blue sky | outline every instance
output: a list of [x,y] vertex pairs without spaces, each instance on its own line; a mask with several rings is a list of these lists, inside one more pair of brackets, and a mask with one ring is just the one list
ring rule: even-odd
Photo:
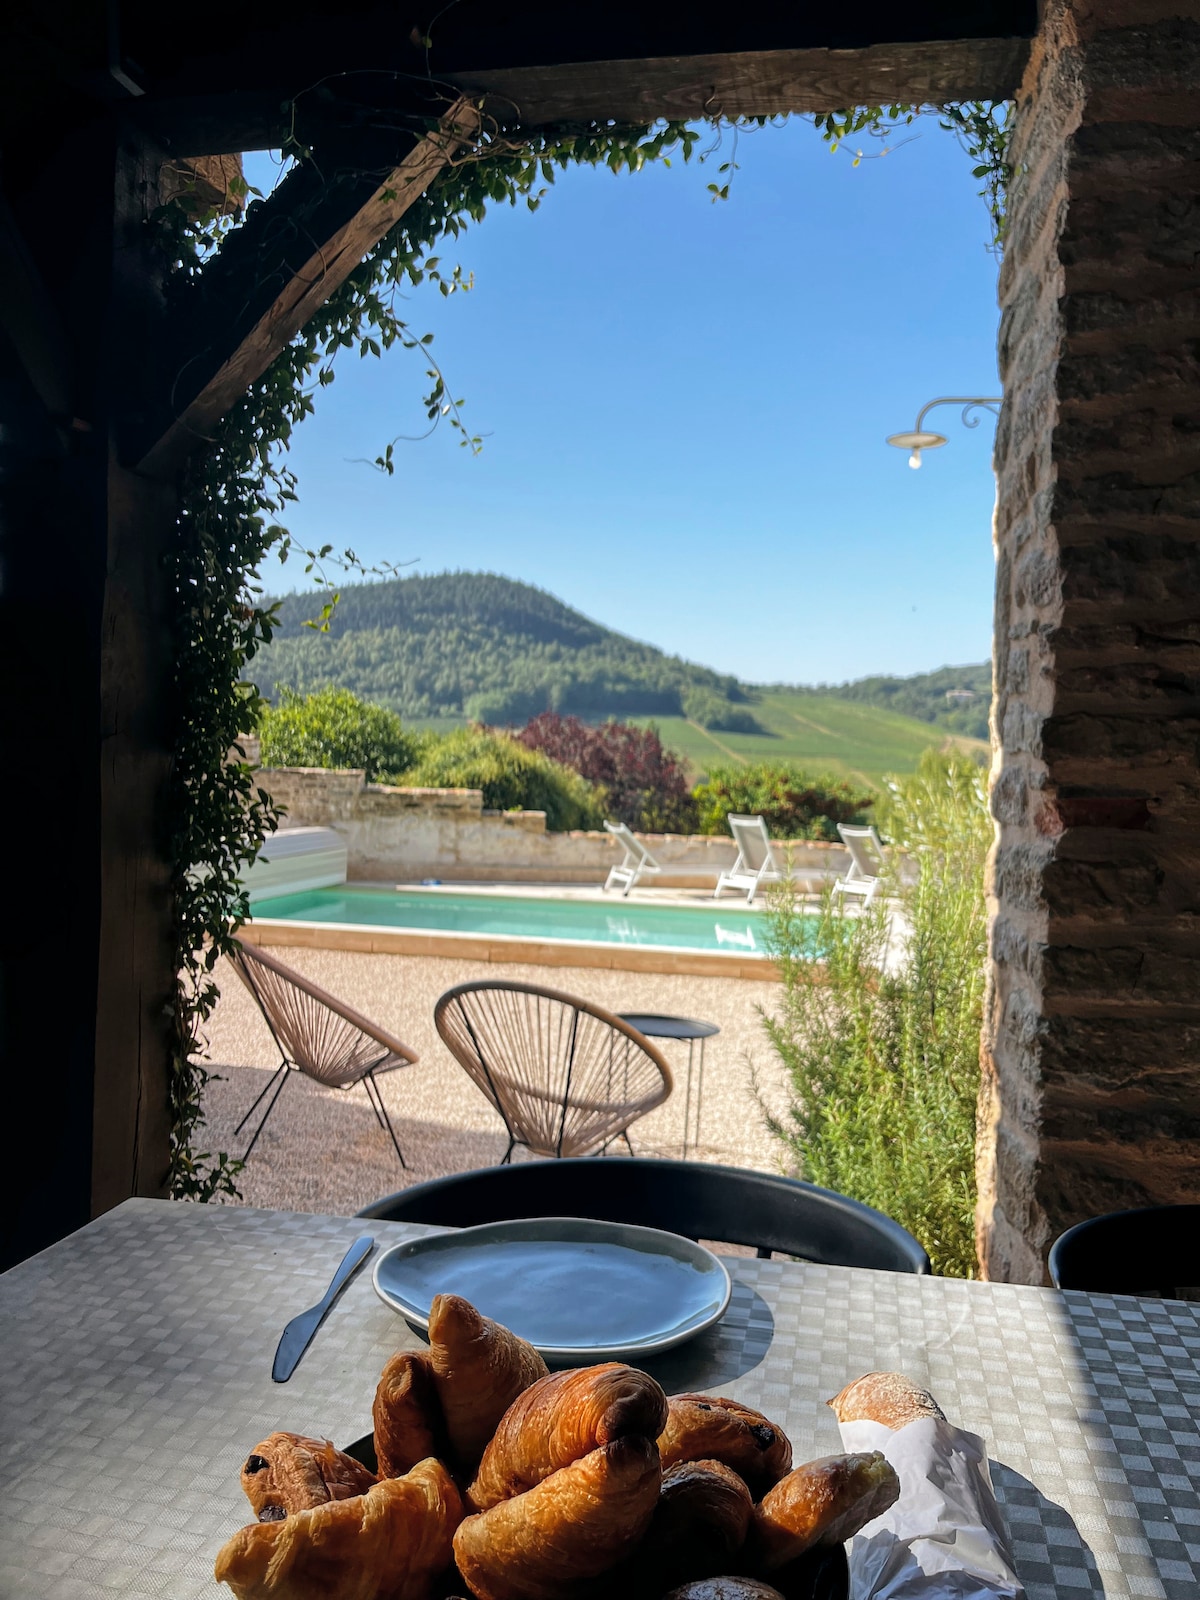
[[[423,443],[399,444],[393,478],[352,459],[375,456],[392,435],[422,431],[423,363],[398,349],[379,362],[346,356],[292,445],[302,500],[288,521],[302,541],[353,546],[366,561],[416,562],[411,570],[486,569],[538,584],[605,624],[749,681],[829,682],[876,672],[909,673],[987,658],[991,645],[992,419],[969,433],[949,407],[930,418],[951,440],[915,473],[883,436],[911,426],[919,406],[937,394],[996,394],[996,261],[987,253],[988,219],[966,156],[929,118],[914,141],[856,167],[802,122],[741,135],[729,201],[714,203],[706,190],[716,162],[626,174],[580,168],[563,174],[538,211],[496,209],[443,254],[474,274],[474,290],[448,300],[421,287],[408,302],[413,329],[435,334],[433,349],[484,450],[473,458],[445,426]],[[269,180],[269,157],[246,158],[251,182]],[[273,587],[298,583],[293,567],[263,575]]]

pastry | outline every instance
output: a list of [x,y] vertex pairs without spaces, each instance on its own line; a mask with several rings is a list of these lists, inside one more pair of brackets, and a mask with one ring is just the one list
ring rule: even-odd
[[375,1475],[355,1459],[336,1449],[330,1442],[287,1432],[275,1432],[255,1447],[242,1465],[241,1484],[260,1522],[280,1521],[296,1512],[365,1493],[376,1481]]
[[751,1578],[739,1576],[718,1576],[688,1583],[671,1591],[663,1600],[783,1600],[783,1596],[775,1589],[764,1582]]
[[373,1404],[374,1441],[380,1478],[400,1476],[419,1461],[443,1454],[444,1424],[433,1380],[429,1354],[401,1351],[391,1357],[383,1369]]
[[430,1359],[433,1379],[444,1417],[451,1455],[461,1470],[474,1470],[506,1410],[521,1392],[548,1373],[545,1363],[533,1347],[503,1326],[481,1315],[469,1301],[454,1295],[435,1295],[429,1317]]
[[899,1373],[876,1372],[868,1374],[851,1383],[827,1403],[833,1410],[839,1423],[863,1420],[875,1421],[895,1430],[923,1417],[931,1417],[944,1421],[944,1414],[930,1393]]
[[671,1397],[666,1425],[658,1440],[664,1471],[682,1461],[717,1459],[742,1476],[754,1495],[761,1493],[785,1476],[792,1464],[792,1447],[785,1433],[760,1413],[729,1399],[699,1394],[688,1394]]
[[465,1519],[454,1538],[454,1552],[459,1571],[478,1600],[573,1600],[583,1585],[605,1573],[631,1554],[650,1526],[658,1501],[661,1476],[657,1449],[652,1440],[628,1436],[605,1445],[557,1471],[526,1492]]
[[826,1457],[797,1468],[770,1490],[755,1509],[747,1546],[753,1570],[770,1574],[812,1548],[843,1543],[891,1506],[899,1496],[899,1478],[881,1451]]
[[680,1463],[664,1473],[658,1502],[649,1530],[632,1559],[631,1566],[644,1569],[656,1595],[683,1582],[729,1571],[736,1566],[736,1556],[745,1542],[755,1506],[744,1482],[732,1469],[716,1461]]
[[480,1511],[532,1488],[552,1473],[620,1437],[635,1435],[655,1439],[667,1417],[667,1401],[660,1386],[649,1375],[624,1364],[614,1362],[583,1369],[556,1372],[532,1384],[509,1406],[485,1450],[477,1474],[467,1493],[468,1504]]
[[215,1566],[215,1578],[231,1587],[238,1600],[431,1600],[435,1583],[451,1562],[453,1534],[463,1513],[460,1496],[446,1469],[436,1460],[426,1460],[403,1477],[385,1479],[360,1495],[296,1512],[280,1522],[255,1523],[239,1531],[220,1549]]

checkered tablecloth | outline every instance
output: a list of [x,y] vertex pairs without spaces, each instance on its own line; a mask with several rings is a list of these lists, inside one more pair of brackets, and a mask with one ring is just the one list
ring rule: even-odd
[[[247,1519],[237,1471],[252,1445],[278,1426],[347,1443],[369,1431],[371,1399],[380,1366],[395,1347],[418,1343],[403,1321],[375,1298],[368,1266],[353,1280],[286,1387],[269,1378],[273,1352],[285,1321],[320,1298],[345,1248],[364,1231],[383,1245],[428,1230],[352,1219],[134,1200],[0,1279],[0,1595],[6,1600],[213,1599],[212,1562],[222,1541]],[[986,1437],[1030,1600],[1095,1596],[1196,1600],[1200,1583],[1200,1307],[731,1257],[735,1299],[720,1327],[650,1365],[667,1389],[703,1388],[735,1395],[781,1422],[793,1439],[797,1461],[839,1450],[838,1431],[824,1401],[850,1379],[872,1369],[900,1369],[931,1388],[952,1420]]]

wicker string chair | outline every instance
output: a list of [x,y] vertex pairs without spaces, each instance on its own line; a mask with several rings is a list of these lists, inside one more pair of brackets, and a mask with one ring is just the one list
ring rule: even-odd
[[442,1040],[505,1121],[510,1143],[501,1163],[508,1162],[517,1143],[544,1157],[573,1157],[601,1151],[620,1136],[629,1144],[628,1126],[667,1099],[673,1087],[670,1069],[659,1051],[643,1036],[618,1017],[586,1001],[552,989],[526,984],[485,981],[460,984],[443,994],[435,1006],[435,1024]]
[[274,1092],[242,1158],[248,1159],[291,1073],[296,1071],[326,1086],[347,1090],[361,1082],[379,1126],[388,1133],[403,1168],[406,1164],[376,1081],[376,1075],[415,1063],[419,1058],[410,1047],[263,949],[238,938],[231,963],[257,1003],[281,1055],[281,1064],[234,1131],[238,1134],[274,1087]]

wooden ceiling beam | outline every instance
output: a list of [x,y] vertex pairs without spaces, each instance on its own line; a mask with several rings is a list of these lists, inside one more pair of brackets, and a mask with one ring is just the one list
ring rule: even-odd
[[173,475],[194,446],[210,437],[217,423],[417,199],[478,128],[478,115],[468,100],[455,102],[430,133],[408,136],[409,152],[384,172],[364,176],[360,171],[324,176],[317,161],[303,164],[287,177],[269,199],[255,208],[202,275],[198,302],[177,312],[178,338],[169,340],[166,415],[129,453],[139,472],[156,478]]
[[[593,122],[650,123],[658,119],[695,119],[720,113],[730,117],[828,111],[864,104],[922,103],[1011,98],[1028,60],[1029,40],[1018,36],[877,44],[860,49],[807,48],[606,60],[568,60],[550,65],[449,68],[431,84],[486,98],[488,114],[509,126],[583,125]],[[181,156],[277,148],[295,131],[296,116],[309,114],[306,94],[292,98],[281,82],[273,81],[252,92],[144,98],[128,112]],[[359,90],[380,105],[412,95],[411,76],[368,75]],[[323,87],[326,103],[311,109],[317,116],[334,116],[354,85],[353,75],[343,84]]]
[[805,49],[466,71],[449,73],[447,81],[464,91],[485,97],[485,111],[505,124],[532,127],[595,120],[638,124],[662,118],[675,120],[833,111],[858,105],[925,104],[1008,98],[1015,92],[1028,58],[1029,42],[1015,37],[877,45],[859,50]]

